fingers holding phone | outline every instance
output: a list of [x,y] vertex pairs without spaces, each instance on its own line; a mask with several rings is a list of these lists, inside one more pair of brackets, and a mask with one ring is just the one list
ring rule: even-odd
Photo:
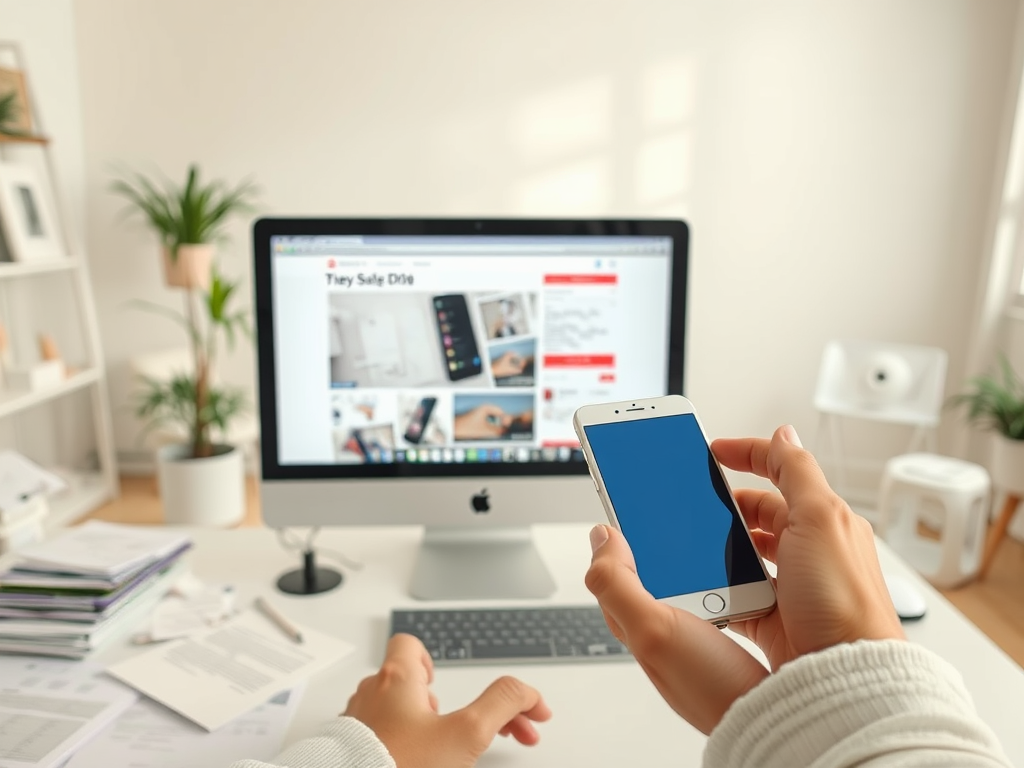
[[677,713],[704,733],[709,734],[735,700],[758,684],[769,673],[760,663],[736,643],[708,622],[690,613],[657,600],[645,589],[638,577],[630,548],[621,533],[612,527],[601,525],[591,531],[591,543],[594,550],[592,564],[586,575],[586,584],[598,600],[611,630],[628,647],[662,696]]
[[753,530],[762,555],[776,562],[778,569],[778,613],[750,621],[738,628],[765,650],[773,669],[800,655],[858,639],[901,639],[905,637],[882,576],[871,526],[832,491],[812,455],[803,449],[792,426],[779,427],[771,440],[755,439],[716,440],[711,447],[723,466],[771,479],[781,493],[749,490],[737,495],[742,513]]

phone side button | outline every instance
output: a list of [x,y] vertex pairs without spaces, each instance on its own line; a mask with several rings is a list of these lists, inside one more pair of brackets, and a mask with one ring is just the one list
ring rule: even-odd
[[705,609],[714,614],[720,613],[725,607],[725,602],[723,598],[716,593],[709,593],[704,597],[703,602]]

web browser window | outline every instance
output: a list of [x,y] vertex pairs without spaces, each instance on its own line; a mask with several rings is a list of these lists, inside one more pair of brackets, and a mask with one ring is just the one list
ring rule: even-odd
[[278,440],[278,462],[283,465],[386,463],[583,462],[570,420],[575,409],[586,403],[665,394],[668,364],[672,245],[669,237],[512,237],[276,236],[271,239]]

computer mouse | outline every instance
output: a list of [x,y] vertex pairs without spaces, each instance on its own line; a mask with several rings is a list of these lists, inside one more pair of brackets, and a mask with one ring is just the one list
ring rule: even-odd
[[927,606],[919,589],[911,583],[911,581],[903,577],[885,575],[885,581],[897,614],[902,621],[915,620],[922,618],[926,614]]

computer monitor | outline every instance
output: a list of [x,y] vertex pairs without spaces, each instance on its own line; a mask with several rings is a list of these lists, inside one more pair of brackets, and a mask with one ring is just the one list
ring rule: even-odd
[[264,218],[254,225],[256,312],[261,426],[261,492],[264,521],[271,527],[393,524],[426,526],[409,592],[416,598],[544,597],[555,586],[531,540],[530,526],[541,523],[599,521],[604,517],[571,424],[574,409],[586,403],[678,393],[683,391],[688,227],[674,220],[353,219]]

